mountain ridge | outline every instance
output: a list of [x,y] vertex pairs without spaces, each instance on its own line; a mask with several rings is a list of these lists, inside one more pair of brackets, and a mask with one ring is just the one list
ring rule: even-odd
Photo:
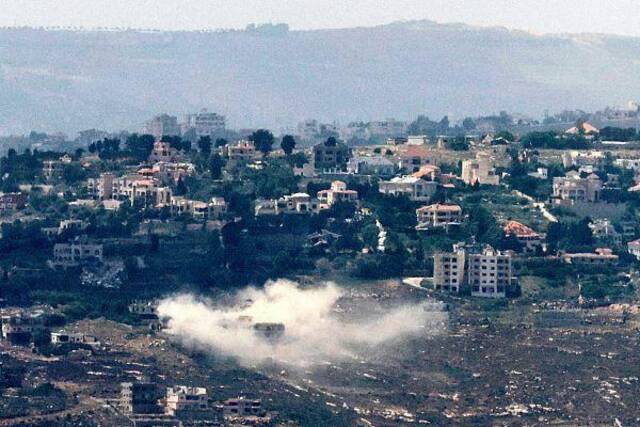
[[398,22],[381,26],[320,30],[286,30],[277,25],[248,30],[209,32],[76,31],[35,29],[0,29],[0,134],[37,130],[74,132],[86,128],[138,130],[146,119],[159,112],[182,114],[205,107],[226,114],[232,127],[266,126],[278,129],[312,117],[327,121],[371,120],[391,117],[408,120],[422,113],[438,118],[447,113],[456,118],[505,110],[539,115],[546,109],[553,111],[569,108],[594,109],[640,97],[640,62],[640,38],[582,33],[574,34],[539,35],[498,27],[476,27],[463,24],[439,24],[429,20]]

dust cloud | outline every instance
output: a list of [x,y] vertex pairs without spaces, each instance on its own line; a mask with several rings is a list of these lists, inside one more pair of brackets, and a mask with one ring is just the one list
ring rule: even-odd
[[[341,309],[341,299],[345,294],[345,290],[332,283],[303,288],[293,281],[278,280],[269,282],[262,288],[247,288],[237,293],[231,303],[220,304],[188,294],[177,295],[162,300],[158,307],[158,314],[166,320],[167,332],[184,345],[222,355],[234,357],[246,365],[255,365],[267,361],[275,361],[301,367],[309,366],[326,361],[358,357],[374,347],[376,351],[394,350],[406,339],[432,335],[438,332],[446,319],[446,313],[433,308],[433,303],[411,304],[389,307],[378,304],[364,308],[350,305],[348,310]],[[285,329],[283,335],[273,336],[260,332],[253,327],[258,324],[283,324]]]

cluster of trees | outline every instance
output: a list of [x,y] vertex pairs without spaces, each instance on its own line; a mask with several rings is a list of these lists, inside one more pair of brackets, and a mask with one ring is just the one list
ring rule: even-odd
[[605,127],[600,130],[599,136],[602,140],[621,141],[623,142],[640,140],[640,133],[634,128],[625,128],[609,127]]
[[535,148],[558,149],[582,149],[587,148],[591,145],[582,135],[573,135],[563,134],[553,131],[544,131],[546,132],[534,131],[536,132],[531,132],[521,137],[520,142],[524,148]]
[[554,250],[565,250],[569,251],[590,250],[590,246],[594,243],[593,234],[588,225],[591,221],[588,217],[578,221],[570,222],[556,222],[549,225],[547,232],[547,241],[550,247]]

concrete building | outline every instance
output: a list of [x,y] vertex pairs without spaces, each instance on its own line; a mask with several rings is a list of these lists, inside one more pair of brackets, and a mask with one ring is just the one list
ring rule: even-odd
[[74,267],[89,262],[103,262],[103,244],[92,243],[82,239],[77,239],[70,243],[59,243],[54,245],[53,252],[53,259],[51,263],[53,267]]
[[602,244],[617,246],[622,244],[623,237],[621,233],[616,230],[611,220],[604,218],[600,218],[594,220],[588,224],[593,236],[597,240]]
[[611,249],[607,248],[597,248],[594,253],[565,253],[560,255],[561,261],[567,264],[578,265],[605,266],[611,266],[617,264],[619,257],[612,253]]
[[161,389],[156,383],[147,383],[139,382],[135,383],[125,382],[121,384],[121,392],[119,402],[120,407],[123,413],[127,415],[136,414],[162,414],[164,411],[160,405],[159,400],[164,397]]
[[468,185],[474,185],[477,183],[481,185],[499,185],[500,180],[498,175],[496,173],[493,162],[490,156],[483,153],[478,153],[475,159],[470,159],[462,161],[462,169],[461,178],[464,183]]
[[338,141],[333,138],[329,138],[327,141],[314,145],[312,158],[313,160],[314,168],[319,171],[332,172],[344,170],[351,155],[350,149],[345,144]]
[[501,253],[490,246],[454,244],[453,253],[434,253],[434,274],[433,281],[435,289],[458,293],[464,285],[469,288],[472,296],[482,297],[499,298],[505,297],[507,291],[512,285],[512,271],[510,255]]
[[603,183],[597,175],[592,174],[583,179],[576,171],[571,171],[564,177],[555,177],[553,180],[553,190],[552,197],[556,203],[567,203],[572,204],[578,202],[599,202]]
[[514,236],[522,247],[522,251],[525,253],[534,253],[543,248],[543,237],[531,228],[517,221],[510,220],[504,225],[503,230],[505,236]]
[[463,222],[462,208],[458,205],[450,204],[434,204],[418,208],[416,211],[418,225],[415,227],[419,231],[457,226]]
[[179,151],[175,148],[171,146],[169,142],[164,142],[159,140],[154,143],[153,148],[150,154],[149,158],[149,162],[153,163],[160,162],[176,163],[182,161],[182,156]]
[[24,208],[27,200],[26,195],[20,192],[15,193],[0,193],[0,216],[5,215],[9,215],[14,213],[19,210]]
[[564,151],[561,157],[563,166],[565,169],[576,166],[581,167],[590,166],[596,169],[599,169],[606,159],[606,155],[604,152],[595,150],[587,151],[580,151],[572,150],[572,151]]
[[421,179],[413,176],[403,176],[401,177],[395,177],[388,181],[381,181],[379,184],[379,192],[383,194],[397,196],[402,195],[406,196],[413,201],[429,201],[436,193],[438,187],[438,183]]
[[108,200],[116,198],[116,178],[115,174],[108,172],[99,174],[101,175],[97,178],[88,178],[87,185],[88,192],[100,200]]
[[210,414],[214,408],[213,403],[209,398],[206,387],[191,387],[178,385],[166,388],[165,409],[165,414],[176,417],[180,419],[187,419],[200,418]]
[[205,136],[213,137],[226,131],[226,120],[225,116],[210,112],[203,108],[199,113],[195,113],[186,115],[182,130],[184,134],[190,130],[194,130],[197,138]]
[[225,200],[219,197],[213,197],[210,202],[206,202],[188,199],[184,197],[171,197],[170,210],[172,216],[188,215],[194,218],[203,220],[207,219],[214,220],[220,220],[227,212],[227,206]]
[[309,194],[305,193],[295,193],[290,195],[287,195],[277,200],[262,200],[256,201],[255,208],[255,216],[287,214],[311,214],[318,213],[324,206],[316,199],[311,198]]
[[353,156],[347,163],[347,172],[351,174],[364,175],[372,175],[386,177],[393,176],[395,172],[396,167],[393,161],[383,156]]
[[354,190],[348,190],[346,183],[339,181],[333,181],[329,190],[322,190],[317,193],[317,198],[319,202],[327,207],[327,208],[338,202],[358,204],[358,192]]
[[636,239],[638,240],[634,240],[627,243],[627,248],[629,253],[634,256],[637,260],[640,260],[640,239]]
[[238,163],[247,163],[255,159],[257,154],[255,146],[253,142],[245,140],[241,140],[234,143],[227,144],[223,148],[223,156],[229,159],[230,161]]
[[178,123],[177,117],[165,114],[161,114],[153,118],[146,123],[143,130],[144,134],[149,134],[153,136],[158,140],[165,136],[180,136],[180,127]]
[[57,332],[51,332],[51,343],[56,345],[69,344],[81,344],[88,345],[92,347],[96,347],[100,345],[100,341],[96,337],[89,335],[78,333],[70,333],[63,331]]
[[260,417],[265,415],[265,412],[262,408],[261,400],[257,399],[249,399],[242,397],[237,398],[227,399],[223,405],[223,414],[225,418],[248,417]]
[[2,329],[1,328],[2,338],[13,344],[24,345],[28,344],[31,340],[35,322],[33,317],[26,315],[15,314],[17,315],[6,315],[1,317]]
[[413,145],[411,146],[407,145],[399,150],[397,157],[398,166],[404,173],[411,174],[419,171],[424,165],[433,165],[437,164],[438,158],[437,152],[424,145]]

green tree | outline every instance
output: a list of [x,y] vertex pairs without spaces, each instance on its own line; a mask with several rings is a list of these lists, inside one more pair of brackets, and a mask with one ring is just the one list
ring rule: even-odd
[[200,152],[208,156],[211,152],[212,145],[211,138],[210,136],[203,136],[198,139],[197,144],[198,148]]
[[135,134],[128,136],[125,142],[126,147],[132,157],[141,162],[146,160],[149,156],[152,151],[155,140],[154,136],[146,134],[141,135]]
[[281,143],[281,147],[285,153],[287,155],[291,155],[296,145],[296,143],[295,138],[291,135],[285,135],[282,139]]
[[220,179],[222,174],[222,169],[224,165],[224,161],[220,155],[215,152],[211,157],[209,164],[209,170],[211,174],[212,179]]
[[273,135],[269,130],[263,129],[258,129],[251,135],[249,139],[254,142],[256,149],[266,155],[271,151],[275,139]]

